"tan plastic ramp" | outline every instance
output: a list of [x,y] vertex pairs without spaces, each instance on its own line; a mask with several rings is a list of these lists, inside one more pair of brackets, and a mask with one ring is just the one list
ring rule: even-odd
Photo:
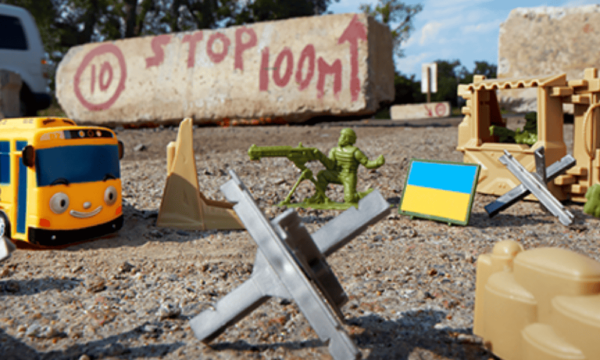
[[180,125],[176,142],[167,145],[167,179],[157,220],[157,226],[191,230],[201,230],[218,229],[222,230],[235,229],[244,229],[243,225],[233,209],[232,203],[207,199],[199,190],[193,145],[192,126],[192,120],[188,118],[183,120]]

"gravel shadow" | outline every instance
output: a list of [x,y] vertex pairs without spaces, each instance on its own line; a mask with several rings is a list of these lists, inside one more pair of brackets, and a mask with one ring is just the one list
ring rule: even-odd
[[44,352],[38,351],[22,342],[18,339],[7,334],[4,330],[0,328],[0,339],[2,355],[2,360],[29,360],[33,359],[44,360],[78,360],[84,353],[93,359],[97,359],[109,357],[125,358],[129,359],[167,356],[186,344],[178,342],[169,344],[151,345],[147,345],[136,347],[128,347],[124,342],[129,339],[142,337],[146,336],[142,329],[143,325],[132,330],[108,337],[104,339],[81,344],[76,344],[60,351],[52,351]]

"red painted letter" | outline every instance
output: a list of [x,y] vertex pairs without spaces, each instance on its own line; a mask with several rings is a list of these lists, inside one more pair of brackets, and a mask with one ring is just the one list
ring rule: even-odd
[[259,75],[259,90],[262,91],[268,91],[268,84],[269,80],[268,73],[269,67],[268,69],[269,63],[269,48],[265,47],[262,51],[261,63]]
[[[225,58],[228,53],[228,49],[230,45],[230,41],[226,35],[219,33],[215,33],[210,36],[207,45],[207,54],[211,60],[215,63],[219,63]],[[222,44],[223,48],[220,53],[215,53],[213,49],[213,45],[216,40],[220,40]]]
[[161,46],[165,45],[169,43],[171,39],[171,35],[161,35],[154,37],[151,41],[151,47],[155,56],[146,58],[146,68],[153,66],[157,66],[161,64],[164,60],[164,52]]
[[183,37],[182,42],[189,42],[189,47],[188,54],[187,65],[188,69],[193,67],[195,62],[195,58],[196,44],[203,39],[203,33],[200,31],[192,34],[188,34]]
[[[310,83],[314,75],[315,63],[315,50],[313,45],[310,44],[305,47],[301,53],[300,58],[298,64],[296,75],[296,81],[299,85],[299,90],[301,91],[305,89]],[[307,58],[309,62],[308,65],[308,70],[305,78],[302,80],[302,71],[304,62]]]
[[336,97],[341,90],[342,84],[341,80],[342,68],[341,60],[337,59],[335,60],[332,65],[327,64],[321,56],[318,60],[318,64],[319,76],[317,86],[317,98],[322,98],[324,92],[325,78],[327,74],[334,74],[334,94]]
[[358,77],[358,39],[366,40],[367,38],[365,26],[358,20],[358,16],[355,15],[348,26],[344,31],[342,35],[339,39],[338,44],[342,44],[347,40],[350,44],[351,74],[350,87],[352,101],[356,101],[360,92],[360,81]]
[[[273,79],[276,85],[280,87],[286,86],[290,79],[293,73],[293,55],[291,50],[286,46],[279,54],[275,62],[274,66]],[[281,75],[281,66],[284,58],[287,58],[286,66],[286,70],[282,78]]]
[[[101,66],[100,72],[99,75],[99,86],[101,91],[106,91],[110,85],[112,81],[113,77],[113,71],[112,67],[107,60]],[[106,82],[104,82],[105,75],[104,77],[105,72],[108,72],[108,78]]]
[[[253,29],[244,27],[242,28],[236,29],[235,35],[236,39],[235,58],[234,65],[234,69],[239,69],[243,71],[243,59],[242,55],[244,51],[248,49],[257,45],[257,39],[255,31]],[[242,41],[242,36],[244,33],[248,34],[250,38],[248,42],[244,43]]]

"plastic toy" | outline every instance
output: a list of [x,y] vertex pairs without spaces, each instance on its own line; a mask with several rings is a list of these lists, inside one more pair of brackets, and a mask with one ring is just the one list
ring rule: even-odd
[[600,359],[600,273],[600,263],[588,257],[561,248],[540,248],[524,251],[521,245],[513,241],[501,241],[494,246],[492,254],[480,255],[477,261],[477,270],[474,323],[473,332],[484,339],[484,343],[496,355],[504,360],[571,359]]
[[70,119],[48,117],[44,118],[22,118],[0,120],[0,231],[0,235],[38,247],[52,247],[63,246],[112,233],[120,229],[123,223],[121,200],[120,159],[123,154],[123,147],[112,130],[100,127],[78,126]]
[[[566,226],[570,225],[575,217],[548,191],[546,185],[547,181],[543,148],[539,148],[535,151],[537,167],[542,172],[537,174],[530,174],[509,152],[505,150],[505,154],[499,159],[502,164],[506,165],[513,175],[519,179],[524,187],[536,197],[553,215],[557,217],[562,224]],[[495,202],[485,207],[489,214],[498,212],[498,206]],[[575,165],[575,161],[572,161],[562,169],[567,168]],[[567,162],[570,159],[566,157]]]
[[[536,173],[531,174],[538,179],[540,184],[546,184],[571,168],[576,165],[576,161],[571,155],[567,155],[560,160],[545,168],[545,162],[544,147],[536,149],[534,153],[536,162]],[[520,184],[503,195],[493,202],[485,206],[485,209],[489,216],[492,217],[524,198],[531,193],[527,187],[524,184]]]
[[177,228],[186,230],[231,229],[244,229],[243,225],[233,210],[233,204],[227,202],[211,200],[205,197],[199,189],[193,145],[192,120],[188,118],[183,120],[180,125],[176,142],[169,143],[167,147],[167,178],[157,220],[157,226]]
[[303,225],[296,212],[291,208],[270,222],[259,209],[251,195],[233,171],[229,171],[233,179],[220,187],[228,200],[236,203],[234,208],[258,246],[257,256],[250,279],[220,300],[212,309],[206,310],[192,319],[190,323],[196,337],[203,341],[208,342],[215,338],[229,326],[234,324],[272,297],[294,300],[322,341],[327,344],[332,357],[337,360],[358,359],[361,354],[343,328],[342,324],[344,317],[340,308],[347,300],[346,294],[324,258],[344,245],[372,224],[388,215],[390,211],[389,203],[378,192],[374,192],[360,201],[358,210],[351,208],[324,226],[311,236]]
[[600,217],[600,184],[594,184],[587,191],[585,196],[587,200],[585,204],[583,209],[584,213],[591,215],[598,218]]
[[525,115],[526,123],[522,132],[519,128],[514,131],[501,126],[494,125],[490,126],[490,134],[493,136],[498,136],[501,143],[512,143],[534,145],[537,141],[537,114],[534,112],[530,112]]
[[[296,149],[287,146],[259,147],[252,145],[248,152],[251,160],[259,160],[263,157],[288,157],[302,172],[300,177],[286,198],[278,206],[301,207],[319,209],[347,209],[351,206],[357,206],[359,200],[370,193],[373,189],[362,192],[356,192],[358,166],[361,164],[369,169],[375,169],[386,163],[382,154],[376,160],[371,161],[354,145],[356,141],[356,134],[351,128],[345,128],[341,132],[337,147],[333,148],[327,157],[316,148],[304,148],[301,143]],[[300,183],[305,180],[310,180],[315,186],[315,195],[299,203],[291,203],[291,198]],[[327,185],[331,183],[344,185],[344,203],[338,203],[333,201],[326,196]],[[312,171],[304,166],[307,161],[319,160],[327,169],[319,172],[315,181]]]
[[[475,76],[472,84],[458,85],[458,94],[468,101],[462,111],[465,116],[459,127],[458,143],[457,150],[464,153],[464,162],[482,164],[478,188],[479,193],[501,195],[518,184],[516,178],[497,160],[505,149],[511,152],[528,171],[534,171],[534,150],[543,146],[546,154],[546,166],[558,161],[568,153],[563,134],[563,104],[574,104],[574,123],[573,156],[578,164],[548,184],[548,190],[559,200],[569,199],[575,202],[586,202],[585,193],[590,186],[600,181],[600,129],[598,125],[600,118],[597,109],[600,105],[600,79],[596,68],[589,68],[584,71],[584,79],[566,81],[566,74],[510,80],[496,79],[485,80],[483,76]],[[533,145],[500,143],[497,136],[490,135],[489,129],[492,125],[506,127],[506,121],[502,118],[495,90],[527,88],[537,92],[537,141]],[[536,200],[532,195],[527,199]]]
[[440,221],[452,224],[467,225],[469,220],[476,188],[480,166],[472,164],[415,159],[411,159],[399,209],[400,214]]

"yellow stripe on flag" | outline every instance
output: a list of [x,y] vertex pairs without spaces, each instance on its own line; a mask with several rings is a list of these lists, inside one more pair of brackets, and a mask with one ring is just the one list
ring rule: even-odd
[[411,185],[407,185],[404,191],[401,210],[426,215],[451,219],[459,221],[465,221],[469,210],[470,194],[428,188]]

